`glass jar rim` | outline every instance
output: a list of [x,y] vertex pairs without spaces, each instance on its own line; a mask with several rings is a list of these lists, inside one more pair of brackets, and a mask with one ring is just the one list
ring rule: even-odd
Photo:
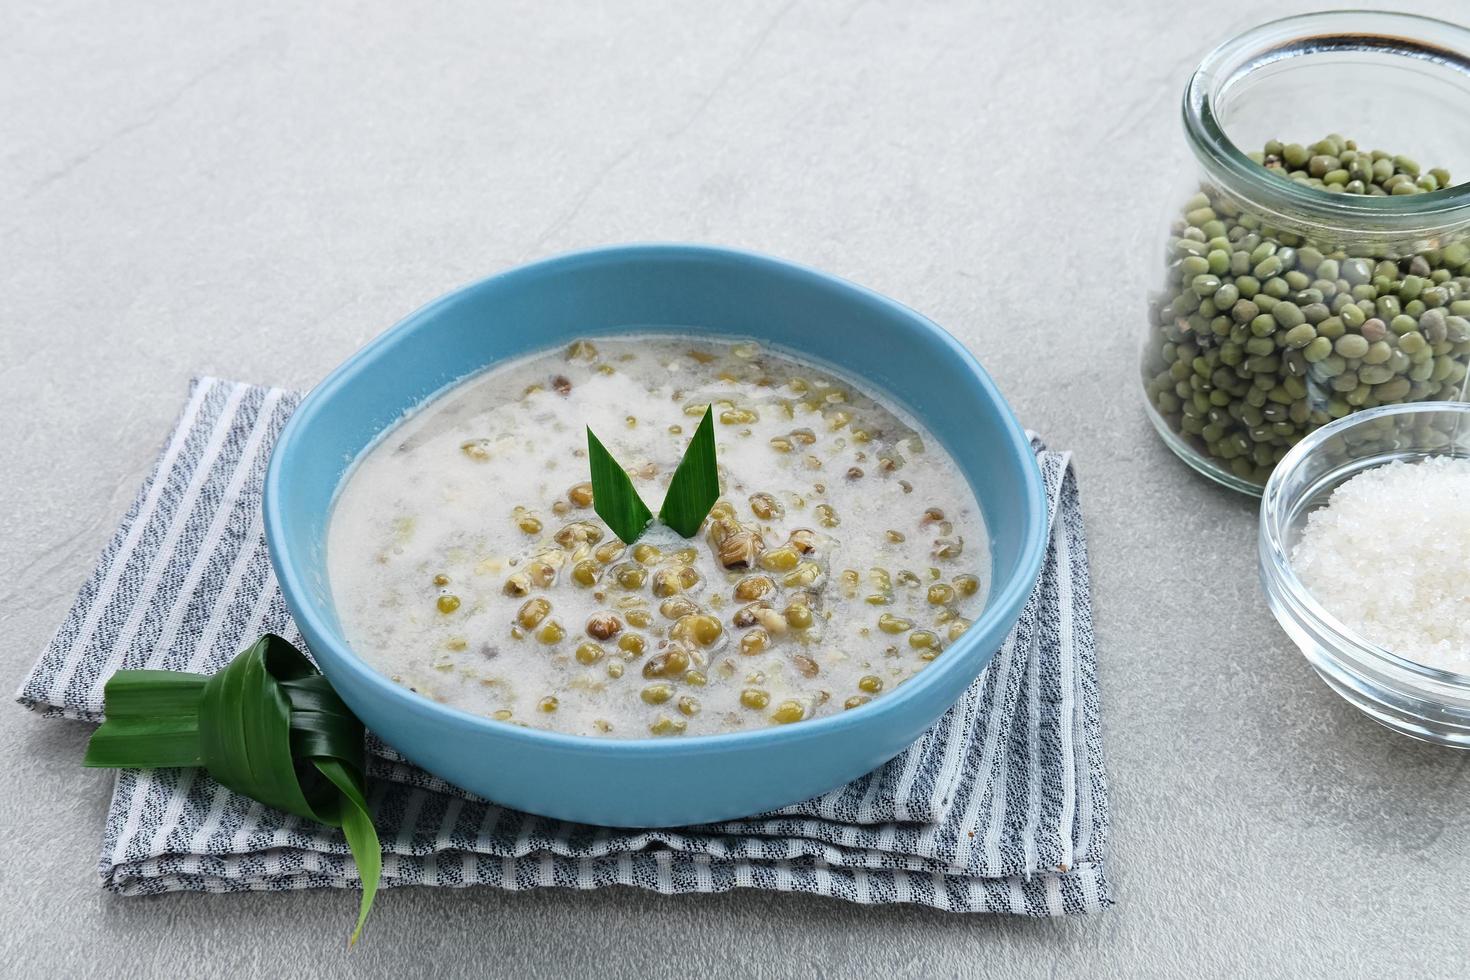
[[[1310,218],[1354,223],[1393,233],[1470,221],[1470,179],[1431,192],[1396,196],[1333,193],[1273,175],[1256,163],[1229,138],[1216,113],[1215,99],[1222,84],[1257,68],[1302,54],[1330,50],[1388,53],[1455,66],[1470,76],[1470,30],[1447,21],[1412,14],[1365,10],[1340,10],[1296,15],[1264,23],[1224,41],[1204,57],[1186,85],[1182,108],[1185,130],[1194,153],[1212,177],[1249,190],[1250,198]],[[1314,42],[1310,49],[1292,50],[1306,38]]]

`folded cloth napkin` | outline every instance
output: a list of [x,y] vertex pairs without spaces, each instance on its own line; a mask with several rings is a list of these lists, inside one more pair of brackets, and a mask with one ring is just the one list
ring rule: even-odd
[[[1085,539],[1069,457],[1033,441],[1048,495],[1050,545],[1041,580],[996,659],[956,704],[908,750],[871,774],[813,800],[752,818],[678,829],[625,830],[571,824],[506,809],[451,786],[414,766],[369,735],[370,804],[384,848],[383,884],[598,887],[623,883],[670,893],[722,891],[738,887],[819,893],[861,903],[915,902],[953,911],[1056,915],[1093,911],[1113,901],[1105,870],[1108,824]],[[184,411],[150,476],[63,623],[17,695],[20,703],[51,716],[99,721],[105,682],[120,667],[216,671],[261,632],[277,632],[303,647],[268,562],[260,511],[262,480],[273,442],[301,395],[205,377],[194,382]],[[100,869],[104,887],[127,895],[175,890],[230,891],[357,886],[357,874],[340,833],[263,806],[223,788],[200,770],[120,771],[108,814]]]

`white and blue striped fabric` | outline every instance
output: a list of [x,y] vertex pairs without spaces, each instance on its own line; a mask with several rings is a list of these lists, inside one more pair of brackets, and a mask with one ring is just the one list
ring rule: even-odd
[[[1112,902],[1106,867],[1109,822],[1099,723],[1095,652],[1084,532],[1069,458],[1036,442],[1049,499],[1050,549],[1039,584],[994,662],[949,712],[910,749],[878,770],[822,797],[749,819],[696,827],[634,831],[576,825],[511,811],[457,789],[412,766],[370,736],[370,803],[384,848],[384,885],[490,885],[504,888],[638,886],[670,894],[752,888],[816,893],[863,903],[914,902],[954,911],[1052,916],[1093,911]],[[61,626],[18,693],[20,703],[50,716],[96,721],[102,716],[104,681],[120,667],[216,671],[261,632],[272,630],[301,645],[268,562],[260,514],[261,485],[271,446],[301,396],[286,391],[206,378],[194,382],[184,411],[156,466]],[[106,822],[100,871],[105,887],[124,894],[357,886],[358,880],[341,834],[239,797],[194,769],[120,772]]]

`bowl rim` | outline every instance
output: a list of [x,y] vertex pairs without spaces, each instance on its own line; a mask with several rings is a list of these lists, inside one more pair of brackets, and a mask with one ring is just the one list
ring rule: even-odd
[[[269,557],[290,611],[304,638],[325,640],[326,652],[311,651],[383,696],[398,710],[451,727],[467,727],[529,747],[634,757],[707,754],[838,735],[846,731],[880,725],[973,660],[987,624],[1014,620],[1038,582],[1046,549],[1047,500],[1034,450],[1008,402],[972,353],[942,327],[916,311],[866,287],[810,267],[750,251],[711,245],[676,243],[639,243],[588,248],[526,263],[465,284],[426,303],[367,342],[310,390],[283,428],[271,454],[264,483],[262,504]],[[287,461],[299,433],[315,419],[327,402],[357,378],[378,354],[468,294],[503,282],[574,273],[584,267],[610,261],[673,261],[690,259],[753,267],[762,272],[797,277],[815,285],[841,291],[929,335],[965,368],[979,395],[997,406],[1009,449],[1028,464],[1021,467],[1029,506],[1021,538],[1019,569],[988,601],[967,632],[949,648],[955,655],[938,660],[891,693],[860,708],[794,725],[769,725],[755,730],[680,737],[612,738],[519,726],[439,703],[401,687],[367,663],[324,618],[289,541],[285,489],[290,479]],[[905,400],[879,383],[861,379],[908,407]],[[447,387],[491,366],[486,363],[459,377]],[[787,345],[800,355],[804,353],[798,345]]]
[[1463,416],[1470,424],[1470,402],[1427,401],[1386,405],[1351,413],[1312,432],[1291,449],[1270,475],[1261,499],[1258,550],[1261,567],[1294,609],[1311,618],[1311,625],[1333,641],[1332,654],[1367,660],[1369,666],[1385,667],[1399,675],[1407,674],[1411,679],[1470,690],[1470,674],[1437,668],[1402,657],[1348,627],[1323,606],[1297,575],[1285,542],[1288,523],[1297,501],[1285,499],[1283,486],[1288,475],[1300,467],[1308,456],[1326,441],[1353,427],[1387,417],[1448,411]]

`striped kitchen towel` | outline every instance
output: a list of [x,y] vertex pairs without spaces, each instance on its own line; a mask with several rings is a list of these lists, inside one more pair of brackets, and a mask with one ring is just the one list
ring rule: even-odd
[[[418,770],[370,735],[370,803],[384,848],[384,884],[598,887],[625,883],[669,893],[721,891],[741,887],[818,893],[862,903],[914,902],[954,911],[1055,915],[1092,911],[1112,902],[1105,866],[1109,830],[1085,539],[1069,456],[1034,442],[1049,500],[1050,548],[1038,586],[994,662],[937,724],[904,753],[874,772],[819,798],[748,819],[678,829],[626,830],[568,824],[498,807]],[[106,679],[120,667],[216,671],[261,632],[277,632],[302,647],[268,562],[260,514],[261,485],[272,444],[300,397],[296,393],[206,378],[195,382],[180,420],[153,471],[58,631],[17,694],[20,703],[51,716],[98,721]],[[341,834],[239,797],[197,770],[120,771],[107,817],[100,871],[105,887],[124,894],[357,886],[358,880]]]

